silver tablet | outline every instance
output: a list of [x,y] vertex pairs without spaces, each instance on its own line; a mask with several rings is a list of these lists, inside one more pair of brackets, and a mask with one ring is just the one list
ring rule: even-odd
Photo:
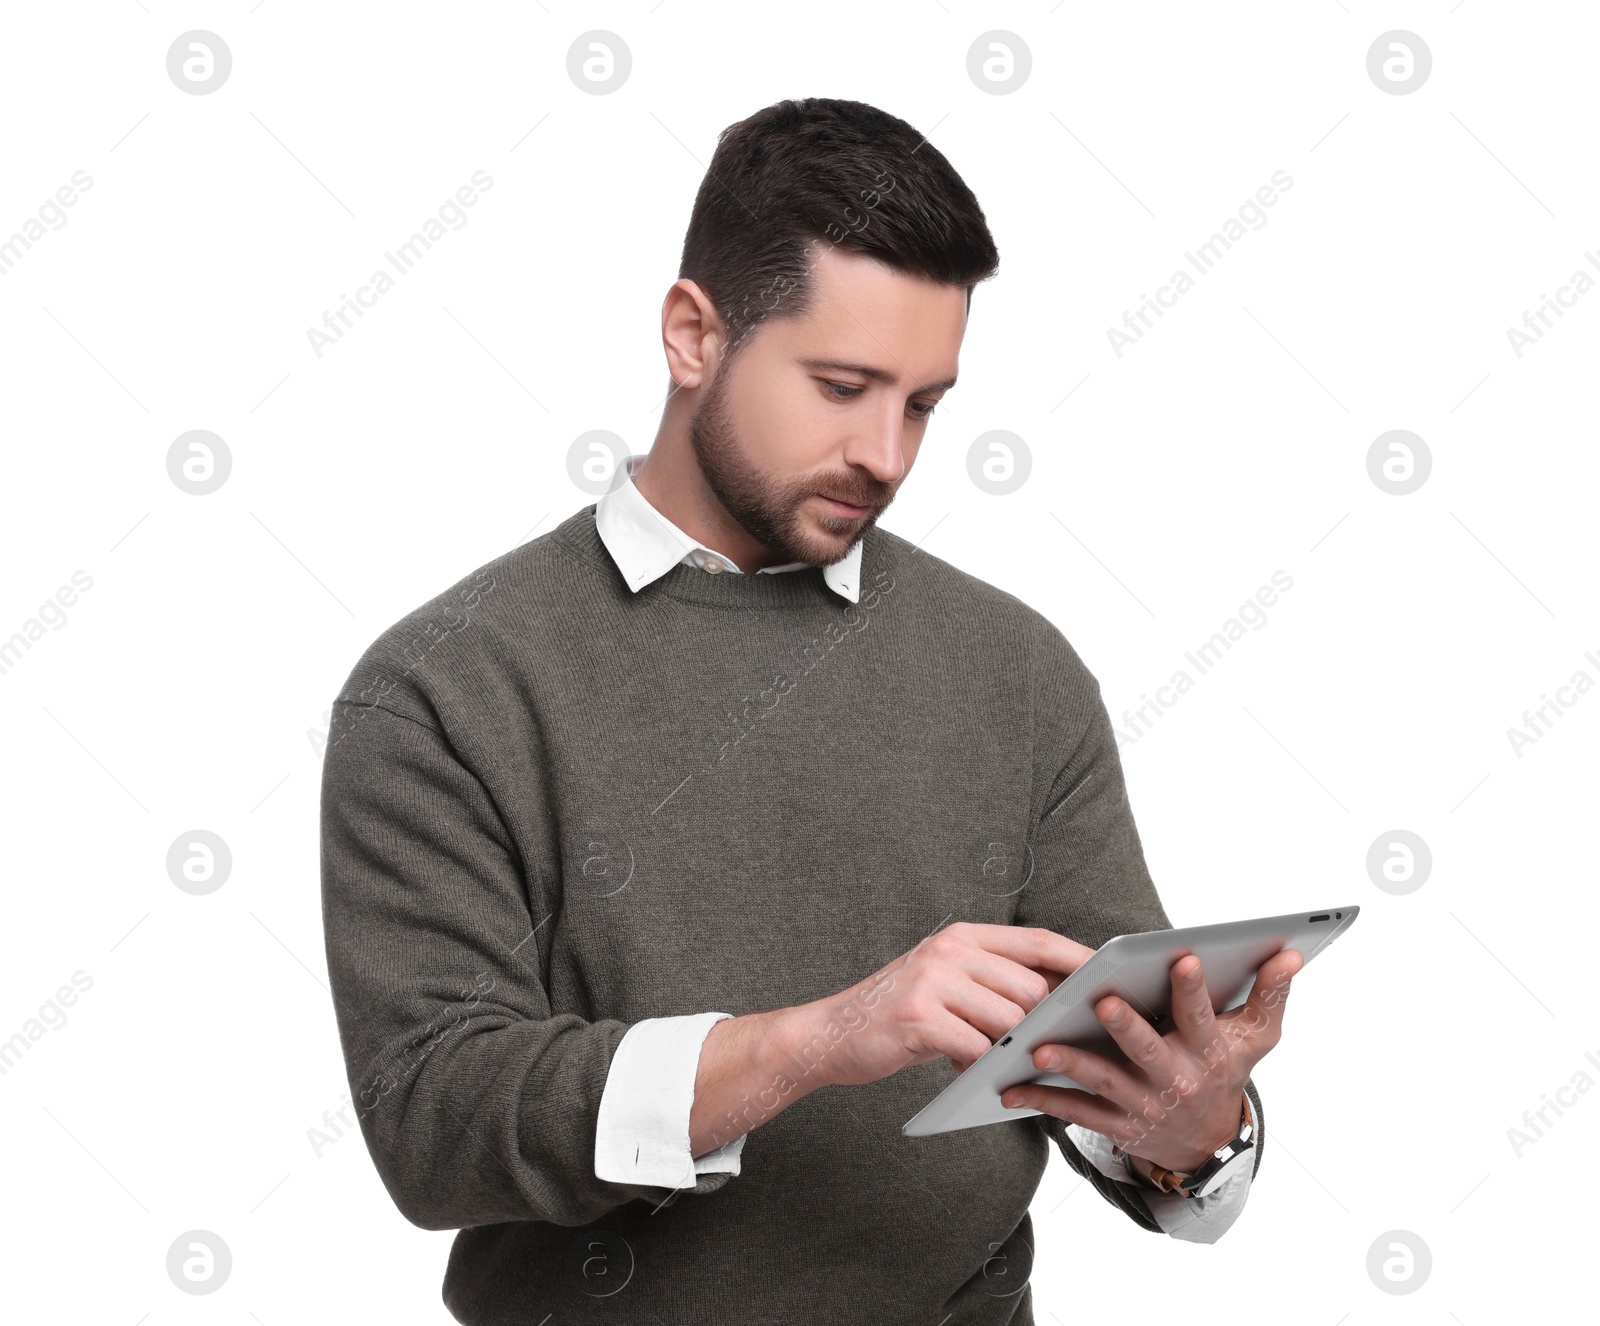
[[1170,1029],[1171,966],[1188,952],[1199,954],[1216,1013],[1237,1007],[1247,1001],[1259,967],[1281,950],[1294,947],[1307,964],[1351,925],[1360,911],[1357,905],[1316,912],[1303,912],[1234,922],[1120,935],[1108,941],[901,1128],[904,1136],[920,1136],[1018,1119],[1043,1113],[1033,1108],[1008,1108],[999,1102],[1002,1091],[1025,1082],[1089,1090],[1063,1073],[1038,1070],[1032,1062],[1033,1051],[1045,1043],[1066,1043],[1124,1064],[1129,1061],[1095,1015],[1093,1006],[1107,994],[1117,994],[1163,1034]]

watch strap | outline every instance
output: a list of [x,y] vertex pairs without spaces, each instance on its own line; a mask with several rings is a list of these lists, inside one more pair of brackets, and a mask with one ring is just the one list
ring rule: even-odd
[[[1120,1146],[1113,1144],[1113,1157],[1122,1160],[1132,1173],[1150,1186],[1162,1192],[1175,1193],[1186,1198],[1193,1195],[1189,1186],[1200,1171],[1174,1171],[1123,1150]],[[1254,1114],[1247,1092],[1242,1092],[1239,1138],[1253,1140],[1255,1132]]]

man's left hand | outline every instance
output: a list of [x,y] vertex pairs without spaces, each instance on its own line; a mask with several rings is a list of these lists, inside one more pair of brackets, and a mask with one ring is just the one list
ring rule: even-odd
[[1305,963],[1299,951],[1285,948],[1261,966],[1247,1002],[1220,1014],[1214,1013],[1199,957],[1190,953],[1171,966],[1173,1029],[1161,1035],[1121,998],[1108,994],[1095,1005],[1096,1016],[1127,1057],[1127,1065],[1065,1044],[1040,1045],[1032,1057],[1037,1069],[1060,1072],[1087,1087],[1088,1091],[1034,1084],[1010,1087],[1001,1096],[1004,1105],[1029,1107],[1104,1134],[1132,1154],[1180,1173],[1191,1172],[1238,1133],[1242,1090],[1255,1064],[1279,1042],[1290,979]]

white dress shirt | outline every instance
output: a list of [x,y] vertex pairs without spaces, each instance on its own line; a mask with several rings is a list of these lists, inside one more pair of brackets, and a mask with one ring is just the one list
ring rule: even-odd
[[[701,1048],[711,1027],[730,1013],[705,1013],[644,1019],[629,1028],[613,1057],[598,1110],[595,1173],[602,1180],[676,1188],[693,1186],[699,1174],[725,1171],[738,1176],[747,1133],[700,1157],[690,1156],[689,1125]],[[631,480],[646,457],[640,453],[625,458],[626,480],[598,500],[595,520],[599,535],[632,591],[638,591],[681,563],[696,566],[710,574],[743,573],[728,556],[697,543],[651,505]],[[1068,1135],[1080,1151],[1102,1174],[1137,1186],[1157,1223],[1171,1236],[1193,1242],[1213,1243],[1236,1220],[1248,1196],[1252,1165],[1241,1161],[1239,1172],[1204,1197],[1185,1198],[1148,1187],[1111,1154],[1111,1138],[1076,1124],[1067,1124]],[[850,602],[858,602],[862,546],[859,540],[844,558],[822,570],[828,587]],[[757,574],[793,571],[811,564],[796,562],[761,569]]]

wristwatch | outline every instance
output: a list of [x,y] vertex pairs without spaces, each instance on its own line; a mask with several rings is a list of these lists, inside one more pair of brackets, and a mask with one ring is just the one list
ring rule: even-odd
[[1132,1174],[1163,1192],[1171,1192],[1185,1198],[1207,1195],[1226,1180],[1241,1172],[1247,1164],[1253,1163],[1255,1121],[1248,1094],[1243,1092],[1240,1126],[1237,1136],[1228,1140],[1192,1172],[1176,1172],[1139,1157],[1132,1156],[1117,1145],[1113,1145],[1113,1158],[1122,1160]]

